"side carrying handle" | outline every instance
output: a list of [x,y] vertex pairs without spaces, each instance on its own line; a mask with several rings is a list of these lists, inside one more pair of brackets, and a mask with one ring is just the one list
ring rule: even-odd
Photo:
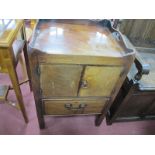
[[137,81],[139,81],[142,77],[142,75],[146,75],[149,74],[150,70],[150,65],[144,61],[144,60],[137,51],[136,54],[135,61],[134,62],[136,67],[138,71],[136,75],[134,76],[134,80]]

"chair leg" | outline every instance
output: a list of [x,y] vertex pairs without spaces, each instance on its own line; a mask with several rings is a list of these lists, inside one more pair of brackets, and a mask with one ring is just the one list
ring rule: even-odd
[[21,65],[23,74],[23,81],[26,81],[28,79],[26,66],[24,60],[22,52],[19,57],[19,61]]
[[19,83],[16,71],[13,65],[14,64],[9,64],[8,66],[8,70],[10,77],[10,78],[12,82],[13,87],[18,101],[18,103],[22,112],[25,122],[28,123],[28,119],[24,104],[23,99],[23,98],[19,84]]
[[28,56],[27,49],[27,42],[24,46],[24,49],[23,49],[25,61],[27,73],[29,81],[30,89],[32,92],[32,88],[31,77],[30,68]]

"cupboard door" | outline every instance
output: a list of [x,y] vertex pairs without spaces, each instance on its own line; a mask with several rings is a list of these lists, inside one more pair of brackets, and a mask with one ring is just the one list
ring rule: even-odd
[[112,91],[116,85],[118,80],[120,76],[121,70],[122,72],[122,67],[108,67],[100,66],[102,67],[94,66],[87,66],[84,73],[81,83],[81,87],[79,92],[79,96],[107,96],[109,97]]
[[42,97],[44,98],[57,96],[77,96],[78,88],[82,70],[82,66],[78,65],[40,65],[40,73],[41,71],[40,83],[42,91]]

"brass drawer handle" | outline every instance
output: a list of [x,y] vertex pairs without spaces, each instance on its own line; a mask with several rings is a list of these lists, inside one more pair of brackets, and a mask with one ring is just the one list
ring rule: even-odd
[[79,105],[80,110],[81,109],[85,109],[83,108],[88,107],[86,106],[88,105],[83,103]]
[[0,70],[2,70],[2,67],[0,65]]
[[87,80],[83,80],[81,83],[81,87],[83,88],[87,88],[88,86],[88,81]]
[[71,109],[72,105],[73,104],[68,103],[64,105],[65,108],[69,110]]
[[83,103],[81,104],[77,107],[73,107],[73,105],[69,103],[65,104],[64,107],[68,110],[79,110],[83,109],[88,105]]

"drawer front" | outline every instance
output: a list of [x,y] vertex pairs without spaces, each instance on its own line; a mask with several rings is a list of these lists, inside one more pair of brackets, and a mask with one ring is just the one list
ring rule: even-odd
[[122,67],[108,67],[100,66],[102,67],[92,66],[87,66],[84,73],[81,84],[81,87],[79,92],[79,96],[110,96],[111,93],[114,88],[115,87],[120,76],[121,70],[122,72]]
[[43,101],[43,103],[44,111],[45,115],[68,115],[85,114],[100,114],[107,100],[66,100],[64,101],[60,100],[45,100],[47,101]]
[[42,91],[42,97],[45,98],[53,97],[68,96],[77,96],[80,79],[82,70],[82,66],[78,65],[40,65],[41,76],[40,79],[40,83]]

